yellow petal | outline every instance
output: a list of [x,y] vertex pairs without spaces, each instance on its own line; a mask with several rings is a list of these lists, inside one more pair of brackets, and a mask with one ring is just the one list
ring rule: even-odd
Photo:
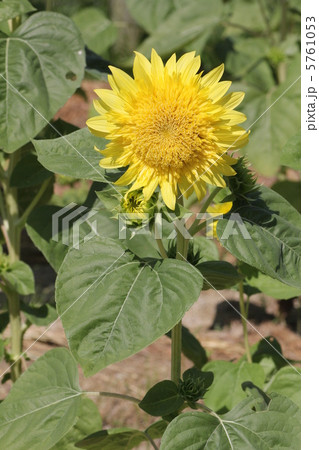
[[109,109],[101,100],[95,99],[93,101],[93,105],[96,111],[100,114],[105,114]]
[[144,186],[143,193],[145,200],[149,200],[150,198],[153,194],[158,185],[158,177],[155,176],[151,178],[151,179],[145,187]]
[[176,72],[176,54],[174,53],[169,59],[166,63],[165,67],[168,74],[171,75]]
[[217,102],[221,97],[223,97],[226,92],[227,92],[231,85],[231,81],[223,81],[216,84],[214,84],[211,89],[209,93],[209,97],[213,102]]
[[106,136],[108,131],[107,128],[107,121],[106,116],[96,116],[87,120],[86,124],[91,132],[96,135],[101,137],[105,137]]
[[112,66],[109,66],[110,69],[113,75],[114,80],[117,86],[120,91],[123,90],[129,92],[133,92],[133,93],[137,91],[137,87],[133,79],[126,73],[120,69],[116,68]]
[[163,62],[161,58],[154,49],[152,49],[151,58],[151,73],[154,80],[159,80],[163,79],[164,73],[164,66]]
[[202,86],[211,86],[217,83],[221,78],[224,72],[224,64],[221,64],[221,65],[217,67],[208,73],[202,78],[201,82]]
[[116,84],[112,75],[108,75],[108,81],[110,85],[110,86],[114,92],[114,93],[119,94],[119,90]]
[[95,89],[94,91],[107,106],[115,111],[117,111],[123,113],[125,112],[124,105],[124,101],[117,95],[112,91],[107,89]]
[[139,173],[138,168],[138,164],[132,164],[127,170],[115,183],[117,185],[128,185],[132,183],[137,177]]
[[170,182],[168,182],[164,177],[160,182],[160,187],[164,203],[172,210],[175,210],[176,199],[176,195],[175,190]]
[[233,109],[241,103],[246,93],[242,92],[233,92],[226,95],[217,102],[219,105],[223,106],[228,109]]
[[214,217],[215,217],[228,213],[231,209],[233,205],[233,202],[223,202],[225,203],[216,204],[207,208],[207,212],[213,216]]
[[151,74],[151,64],[149,60],[143,55],[140,53],[135,51],[135,57],[133,67],[133,72],[135,79],[142,79],[146,81],[148,81]]

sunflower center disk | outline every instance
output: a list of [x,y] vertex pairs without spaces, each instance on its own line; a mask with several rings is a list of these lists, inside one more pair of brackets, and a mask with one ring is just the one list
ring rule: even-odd
[[198,158],[198,154],[203,144],[203,140],[200,136],[200,125],[198,121],[198,107],[195,107],[190,100],[186,103],[185,99],[179,98],[173,99],[149,98],[144,104],[140,106],[136,112],[135,121],[135,131],[136,139],[132,143],[135,148],[135,153],[138,158],[149,166],[156,168],[160,171],[167,171],[167,169],[178,170]]

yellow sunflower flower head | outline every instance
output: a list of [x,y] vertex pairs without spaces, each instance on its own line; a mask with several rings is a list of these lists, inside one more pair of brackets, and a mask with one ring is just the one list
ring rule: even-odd
[[179,187],[180,192],[187,198],[194,190],[199,200],[206,195],[206,183],[222,187],[226,186],[222,175],[230,176],[236,173],[231,166],[236,163],[235,159],[226,154],[228,149],[238,149],[247,143],[248,133],[237,125],[246,120],[245,115],[233,110],[244,98],[244,93],[238,92],[225,95],[231,85],[230,81],[220,81],[225,66],[219,66],[204,76],[198,72],[201,63],[199,56],[195,56],[195,52],[186,53],[177,61],[174,53],[165,65],[154,49],[150,61],[137,51],[133,67],[134,79],[121,70],[110,66],[112,74],[108,79],[111,89],[97,89],[98,100],[94,100],[94,107],[100,115],[86,121],[91,133],[110,140],[105,149],[100,151],[103,157],[100,162],[101,167],[108,169],[129,166],[126,172],[115,184],[122,185],[132,185],[131,190],[143,189],[143,193],[146,200],[150,198],[157,187],[160,186],[163,200],[170,209],[174,210]]

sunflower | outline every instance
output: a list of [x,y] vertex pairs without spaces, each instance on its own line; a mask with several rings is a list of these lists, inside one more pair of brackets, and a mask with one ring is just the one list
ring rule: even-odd
[[233,110],[244,98],[244,93],[236,92],[225,95],[231,85],[231,81],[220,81],[225,67],[221,65],[203,76],[198,71],[200,67],[200,57],[193,52],[186,53],[177,61],[174,53],[165,65],[154,49],[150,61],[137,51],[133,67],[134,79],[118,68],[110,67],[112,74],[108,79],[111,89],[97,89],[98,100],[94,100],[94,107],[100,115],[89,119],[86,124],[92,133],[110,140],[104,150],[99,150],[103,156],[99,165],[105,169],[129,166],[116,185],[131,185],[131,190],[142,189],[146,202],[159,185],[164,203],[174,211],[178,189],[186,198],[195,190],[199,201],[206,195],[206,183],[222,187],[226,185],[222,175],[230,176],[237,174],[231,166],[237,161],[227,154],[227,150],[240,148],[247,143],[248,133],[237,125],[246,120],[245,114]]

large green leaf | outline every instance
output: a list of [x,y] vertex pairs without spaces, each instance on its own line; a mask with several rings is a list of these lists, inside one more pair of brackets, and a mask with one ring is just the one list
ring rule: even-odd
[[201,412],[187,412],[176,417],[168,426],[163,436],[161,450],[183,450],[187,449],[198,450],[240,450],[255,449],[262,450],[279,449],[300,450],[300,425],[299,408],[289,399],[279,395],[273,394],[269,403],[264,410],[256,412],[255,408],[256,400],[251,397],[242,401],[230,412],[222,416],[216,416]]
[[[116,41],[117,35],[117,28],[105,15],[103,10],[94,7],[82,8],[75,14],[71,17],[81,32],[85,43],[90,49],[100,55],[104,55],[107,49]],[[105,71],[108,69],[105,66]]]
[[294,135],[288,140],[284,146],[281,151],[280,162],[281,164],[292,168],[296,170],[301,170],[301,133],[300,131]]
[[183,397],[180,395],[178,387],[174,381],[168,380],[164,380],[154,385],[146,394],[139,404],[140,408],[149,414],[155,416],[164,416],[172,413],[177,410],[183,405],[184,401]]
[[[239,214],[239,216],[232,216],[228,219],[219,220],[217,226],[217,234],[222,245],[240,260],[258,269],[267,275],[291,286],[300,287],[300,214],[281,196],[264,185],[246,195],[246,200],[236,202],[231,212],[233,214]],[[246,233],[237,221],[240,217],[246,229]]]
[[279,394],[283,395],[289,398],[293,401],[300,407],[301,405],[301,376],[299,372],[292,367],[288,366],[282,368],[277,372],[276,372],[265,386],[264,388],[265,392],[270,393],[275,392]]
[[126,4],[128,8],[130,13],[139,25],[145,29],[148,33],[152,33],[165,19],[172,10],[174,5],[172,0],[126,0]]
[[294,181],[285,180],[279,181],[270,187],[270,188],[279,194],[283,197],[299,212],[301,212],[301,181]]
[[181,8],[175,11],[166,18],[147,39],[146,38],[137,50],[149,57],[152,48],[155,48],[157,52],[163,56],[167,56],[179,49],[210,29],[220,21],[223,13],[223,6],[222,1],[216,0],[213,2],[210,0],[203,0],[186,4],[184,8]]
[[10,180],[10,185],[13,187],[19,187],[17,188],[33,186],[43,183],[42,182],[46,179],[52,176],[52,172],[45,169],[38,161],[36,156],[32,154],[27,154],[18,162],[13,171]]
[[242,276],[238,273],[235,267],[231,264],[225,261],[206,261],[196,265],[196,268],[200,271],[202,275],[204,280],[203,289],[218,289],[216,290],[226,289],[233,286],[238,283],[242,280]]
[[33,15],[29,18],[9,36],[0,35],[0,121],[1,147],[8,152],[12,152],[30,140],[43,128],[46,123],[66,101],[80,84],[84,73],[85,56],[82,39],[72,20],[61,14],[50,12],[41,12]]
[[[114,238],[118,237],[118,222],[110,217],[109,212],[102,210],[92,210],[80,205],[76,206],[71,204],[69,210],[52,205],[44,205],[34,210],[29,217],[26,225],[26,229],[30,238],[36,246],[43,254],[54,270],[58,271],[61,264],[70,247],[92,236],[92,224],[94,224],[96,231],[99,235]],[[76,225],[77,220],[81,221],[81,217],[84,217],[88,213],[93,215],[88,220]],[[63,226],[63,219],[69,217],[70,218],[74,211],[75,216]],[[57,225],[58,234],[53,229],[53,220]]]
[[37,153],[39,161],[44,167],[53,172],[76,178],[80,178],[93,180],[101,182],[107,182],[104,176],[105,170],[100,167],[99,162],[102,156],[93,148],[96,146],[101,149],[105,147],[106,140],[92,135],[87,128],[76,131],[66,136],[48,140],[34,140],[33,143]]
[[149,440],[149,438],[154,439],[160,438],[164,432],[167,426],[167,421],[161,420],[153,424],[144,431],[142,431],[130,428],[116,428],[108,430],[103,430],[89,436],[77,443],[77,447],[92,450],[129,450],[135,448],[141,443]]
[[28,0],[2,0],[0,4],[0,22],[14,18],[22,14],[24,14],[36,10]]
[[252,269],[249,276],[247,276],[246,281],[249,285],[249,286],[257,288],[261,292],[271,297],[282,300],[291,298],[299,296],[301,292],[299,288],[287,285],[279,281],[264,274],[255,268],[250,268]]
[[[286,81],[278,86],[273,84],[265,93],[265,83],[261,82],[259,70],[252,71],[247,85],[241,85],[241,88],[246,92],[246,96],[242,106],[242,110],[247,116],[247,127],[251,127],[251,133],[248,145],[242,150],[247,154],[248,158],[255,168],[261,173],[267,176],[275,175],[281,163],[281,149],[300,127],[300,81],[297,80],[300,75],[300,59],[296,58],[288,69],[288,73]],[[271,71],[268,65],[264,62],[263,71]]]
[[214,382],[210,387],[205,396],[205,404],[215,411],[224,410],[225,408],[228,410],[232,409],[237,403],[246,397],[241,385],[244,382],[249,381],[261,388],[263,387],[265,376],[263,368],[259,365],[255,363],[248,363],[244,361],[236,363],[225,361],[213,361],[206,364],[202,370],[206,371],[210,371],[214,373]]
[[71,350],[83,368],[86,375],[92,375],[109,364],[123,359],[137,352],[153,342],[172,328],[198,298],[202,285],[202,277],[194,267],[187,263],[170,259],[155,262],[151,265],[135,258],[133,254],[118,243],[110,239],[97,237],[81,245],[79,250],[71,249],[61,265],[56,284],[56,297],[58,312],[62,320]]
[[26,295],[31,294],[35,292],[35,287],[34,276],[31,267],[25,263],[21,261],[17,261],[9,266],[8,270],[1,272],[0,277],[4,279],[15,291],[22,295]]
[[53,450],[75,450],[79,448],[74,445],[86,436],[99,430],[102,426],[102,420],[99,411],[97,407],[93,401],[87,398],[82,398],[80,407],[77,419],[75,424],[61,440],[50,449]]
[[49,449],[65,435],[75,422],[81,402],[81,393],[78,381],[77,365],[68,350],[61,348],[49,351],[41,357],[16,381],[7,397],[0,405],[0,436],[2,448],[17,450],[24,448],[35,450],[44,450]]

